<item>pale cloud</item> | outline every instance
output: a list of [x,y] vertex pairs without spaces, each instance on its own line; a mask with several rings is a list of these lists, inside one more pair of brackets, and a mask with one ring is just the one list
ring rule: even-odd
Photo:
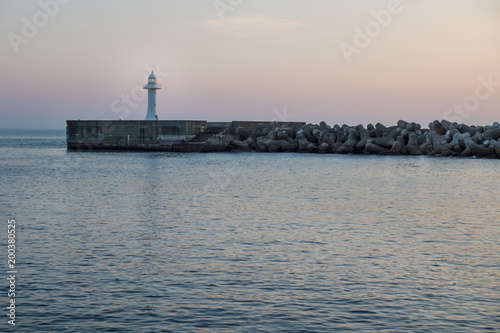
[[269,34],[278,35],[302,28],[307,27],[307,25],[300,22],[283,19],[270,16],[239,16],[237,17],[227,18],[223,20],[214,19],[214,20],[205,21],[204,24],[205,29],[213,32],[234,35],[238,37],[250,37],[263,34]]

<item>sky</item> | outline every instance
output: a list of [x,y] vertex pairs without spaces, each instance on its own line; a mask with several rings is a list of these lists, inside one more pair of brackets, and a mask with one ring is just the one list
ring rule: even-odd
[[149,0],[136,1],[126,0],[48,0],[28,1],[0,0],[0,128],[65,128],[68,119],[106,119],[143,120],[146,114],[147,106],[146,90],[141,89],[152,69],[163,87],[157,93],[157,112],[160,119],[178,119],[220,121],[240,120],[326,122],[331,125],[382,123],[393,126],[399,119],[418,122],[425,126],[434,120],[446,119],[468,124],[485,125],[500,120],[500,0]]

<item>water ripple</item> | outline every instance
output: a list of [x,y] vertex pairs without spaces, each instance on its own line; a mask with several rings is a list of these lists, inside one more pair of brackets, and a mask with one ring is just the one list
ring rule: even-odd
[[291,154],[70,153],[64,149],[64,131],[49,133],[0,134],[2,189],[0,196],[2,210],[18,220],[18,325],[15,330],[0,321],[0,331],[41,332],[320,332],[329,331],[442,332],[500,331],[500,255],[498,213],[498,162],[491,160]]

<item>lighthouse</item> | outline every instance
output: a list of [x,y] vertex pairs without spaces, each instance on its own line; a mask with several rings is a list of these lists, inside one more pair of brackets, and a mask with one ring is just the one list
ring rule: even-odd
[[161,89],[161,85],[157,84],[156,81],[156,77],[152,71],[148,78],[148,82],[143,88],[148,90],[148,107],[147,114],[145,120],[158,120],[158,117],[156,113],[156,91],[157,89]]

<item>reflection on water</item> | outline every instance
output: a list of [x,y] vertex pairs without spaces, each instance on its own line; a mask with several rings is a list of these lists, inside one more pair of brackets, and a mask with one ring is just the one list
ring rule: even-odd
[[[140,331],[249,332],[290,331],[377,331],[464,332],[500,329],[500,267],[498,183],[498,161],[449,158],[357,156],[293,154],[254,154],[92,153],[65,152],[64,131],[30,135],[27,131],[16,134],[1,132],[0,145],[2,190],[0,196],[4,218],[11,215],[18,220],[19,272],[19,331]],[[0,328],[8,331],[3,320]]]

